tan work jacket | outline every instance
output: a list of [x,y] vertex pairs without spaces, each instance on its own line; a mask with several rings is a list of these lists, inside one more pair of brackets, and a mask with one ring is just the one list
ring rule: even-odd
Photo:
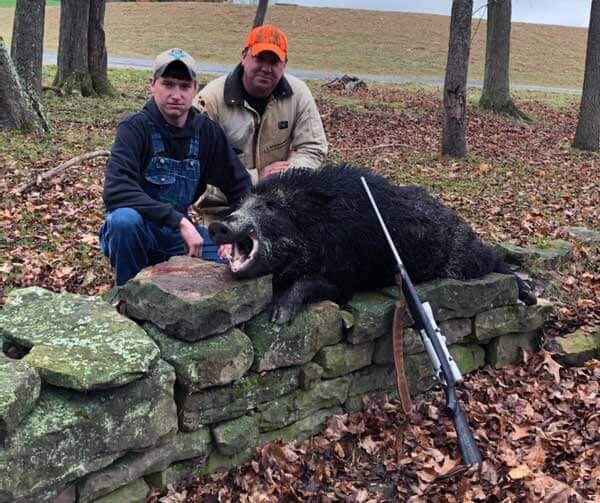
[[258,180],[258,173],[266,166],[277,161],[288,160],[291,167],[318,168],[327,153],[327,143],[321,119],[314,98],[304,82],[290,75],[284,75],[270,97],[262,117],[244,100],[241,79],[243,68],[239,64],[229,75],[220,77],[207,84],[195,98],[194,104],[199,110],[204,111],[216,122],[221,125],[229,142],[250,174],[254,185]]

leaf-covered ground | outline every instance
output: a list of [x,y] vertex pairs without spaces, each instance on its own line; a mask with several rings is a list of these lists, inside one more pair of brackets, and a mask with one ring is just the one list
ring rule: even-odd
[[[393,404],[372,404],[361,414],[335,419],[327,433],[307,447],[272,446],[263,449],[255,461],[236,473],[189,486],[186,495],[172,493],[171,501],[205,501],[223,494],[221,501],[248,501],[305,500],[320,495],[325,500],[366,501],[378,491],[368,483],[382,483],[404,497],[412,496],[429,501],[477,500],[506,501],[591,501],[598,492],[600,438],[598,428],[598,362],[593,362],[586,369],[557,369],[545,353],[531,356],[522,368],[479,372],[468,378],[463,394],[468,399],[467,412],[481,442],[486,461],[482,473],[452,475],[457,459],[449,421],[436,422],[442,402],[438,393],[419,401],[414,419],[407,427]],[[575,97],[539,94],[519,94],[517,104],[534,119],[530,124],[481,111],[476,107],[477,92],[470,97],[468,123],[469,158],[460,161],[442,159],[438,153],[441,133],[440,90],[432,88],[375,86],[355,94],[325,89],[313,84],[330,142],[332,160],[362,163],[397,183],[422,183],[468,220],[486,242],[510,241],[516,244],[542,244],[559,237],[574,243],[574,258],[569,265],[553,274],[553,287],[546,292],[557,307],[543,334],[546,338],[600,325],[600,263],[597,250],[578,245],[562,228],[567,225],[597,228],[600,220],[599,155],[570,149],[577,118],[578,102]],[[97,231],[103,218],[102,191],[104,158],[86,161],[16,197],[12,191],[56,165],[85,152],[110,147],[118,118],[142,105],[146,96],[144,72],[110,71],[111,78],[124,95],[114,99],[70,97],[65,99],[48,93],[44,99],[55,133],[36,138],[25,134],[0,134],[0,306],[10,288],[33,285],[94,295],[109,291],[113,276],[98,248]],[[395,452],[394,434],[404,427],[404,451]]]
[[[228,473],[184,480],[170,487],[168,494],[160,499],[161,503],[228,501],[276,503],[281,501],[336,502],[424,501],[431,502],[575,502],[592,501],[600,496],[600,361],[592,360],[583,368],[562,369],[547,352],[525,356],[524,364],[496,371],[480,370],[465,381],[462,397],[467,403],[466,411],[484,457],[480,470],[467,470],[460,464],[452,423],[439,411],[443,400],[441,392],[432,392],[414,404],[414,416],[407,422],[396,402],[373,400],[366,403],[363,411],[330,418],[325,432],[299,446],[272,443],[260,448],[252,461]],[[148,501],[157,501],[157,494]]]

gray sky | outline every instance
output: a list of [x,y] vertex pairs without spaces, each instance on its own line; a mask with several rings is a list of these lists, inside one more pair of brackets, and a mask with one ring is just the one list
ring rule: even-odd
[[[591,0],[512,0],[513,21],[586,27],[588,26],[591,6]],[[451,5],[451,0],[275,0],[274,4],[278,1],[309,6],[354,8],[380,10],[427,13],[450,15]],[[488,2],[481,0],[474,0],[475,10]],[[474,15],[478,18],[486,12],[484,8]]]

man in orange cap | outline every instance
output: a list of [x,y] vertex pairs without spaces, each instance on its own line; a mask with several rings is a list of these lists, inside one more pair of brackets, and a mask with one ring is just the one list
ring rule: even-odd
[[[271,24],[255,27],[249,34],[242,54],[241,63],[228,75],[217,78],[204,87],[193,101],[195,106],[221,125],[229,142],[250,174],[253,182],[292,167],[318,168],[327,153],[327,143],[321,119],[314,99],[306,84],[296,77],[285,73],[288,57],[288,41],[284,32]],[[196,207],[202,213],[207,214],[208,199],[215,200],[215,190],[207,191]]]

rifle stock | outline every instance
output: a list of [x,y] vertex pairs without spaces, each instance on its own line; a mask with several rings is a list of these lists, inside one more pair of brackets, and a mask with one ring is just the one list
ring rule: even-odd
[[436,328],[420,300],[413,284],[406,270],[364,177],[361,177],[361,181],[382,228],[396,262],[396,269],[401,279],[401,287],[409,310],[415,322],[416,327],[421,336],[427,338],[435,354],[437,361],[432,358],[432,363],[436,372],[436,377],[444,389],[446,400],[446,411],[453,418],[459,446],[464,464],[469,465],[479,465],[482,461],[482,457],[463,410],[457,399],[455,384],[461,379],[457,366],[453,371],[451,358],[445,347],[445,339]]

